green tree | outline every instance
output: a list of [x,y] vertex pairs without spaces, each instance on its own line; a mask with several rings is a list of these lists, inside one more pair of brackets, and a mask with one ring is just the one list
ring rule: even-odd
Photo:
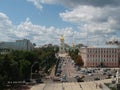
[[9,70],[8,68],[9,72],[9,80],[13,82],[14,81],[18,81],[18,74],[19,76],[18,70],[19,70],[18,66],[18,62],[17,62],[13,60],[11,60]]
[[75,59],[75,63],[80,66],[83,66],[84,64],[84,63],[80,55],[78,55]]
[[79,54],[78,56],[79,50],[78,49],[74,49],[76,50],[69,51],[69,54],[73,60],[74,60],[77,65],[82,66],[84,65],[84,63],[81,56]]
[[31,73],[31,69],[32,65],[36,62],[38,62],[38,63],[34,65],[32,69],[34,73],[37,70],[38,73],[39,71],[40,66],[44,71],[44,73],[48,73],[49,75],[50,70],[53,66],[54,65],[55,65],[57,60],[55,56],[55,52],[54,47],[43,47],[41,48],[36,49],[33,51],[13,51],[6,55],[0,55],[0,87],[4,86],[8,81],[12,81],[13,83],[13,81],[26,80],[30,78]]
[[26,80],[30,78],[31,71],[30,62],[26,60],[22,59],[24,60],[19,60],[19,76],[21,80]]

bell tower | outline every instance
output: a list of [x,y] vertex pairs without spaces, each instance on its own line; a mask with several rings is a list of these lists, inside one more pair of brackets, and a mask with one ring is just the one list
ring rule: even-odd
[[62,54],[65,53],[65,48],[64,43],[64,39],[63,35],[61,35],[60,40],[59,52]]

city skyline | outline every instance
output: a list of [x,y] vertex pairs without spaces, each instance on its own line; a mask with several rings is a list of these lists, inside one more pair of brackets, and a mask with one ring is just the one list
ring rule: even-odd
[[87,44],[87,40],[92,42],[102,43],[112,39],[116,38],[120,41],[120,34],[119,36],[120,30],[120,11],[119,13],[120,7],[120,1],[118,0],[110,0],[106,1],[102,0],[90,0],[88,1],[82,0],[34,0],[2,0],[0,4],[0,38],[1,38],[0,42],[3,41],[14,41],[19,39],[23,39],[25,38],[30,40],[38,45],[41,45],[50,43],[55,44],[59,44],[59,39],[60,35],[64,35],[65,37],[65,42],[69,44],[75,43],[76,44],[80,43]]

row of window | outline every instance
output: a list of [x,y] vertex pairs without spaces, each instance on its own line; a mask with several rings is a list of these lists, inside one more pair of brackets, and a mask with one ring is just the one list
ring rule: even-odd
[[88,52],[91,53],[114,53],[118,52],[118,49],[102,49],[104,50],[96,49],[88,49]]
[[101,59],[103,60],[97,59],[89,59],[87,60],[91,62],[92,61],[101,62],[101,61],[105,62],[103,61],[108,62],[112,61],[113,62],[114,61],[115,62],[119,60],[115,59]]
[[89,50],[91,51],[88,51],[88,53],[116,53],[118,51],[100,51],[96,50],[98,51],[93,50]]
[[[96,66],[100,65],[100,63],[87,63],[87,66]],[[115,66],[119,64],[116,63],[105,63],[103,64],[109,66],[114,65]]]
[[97,55],[93,54],[88,54],[87,57],[117,57],[119,56],[115,54],[113,55],[99,55],[101,54]]

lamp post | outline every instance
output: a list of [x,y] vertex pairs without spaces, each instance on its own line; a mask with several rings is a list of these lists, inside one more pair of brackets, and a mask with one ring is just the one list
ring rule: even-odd
[[34,62],[31,67],[31,70],[30,79],[32,82],[32,69],[35,64],[39,62]]
[[62,83],[62,90],[64,90],[63,81]]
[[116,76],[116,84],[120,83],[119,82],[119,71],[117,69]]

